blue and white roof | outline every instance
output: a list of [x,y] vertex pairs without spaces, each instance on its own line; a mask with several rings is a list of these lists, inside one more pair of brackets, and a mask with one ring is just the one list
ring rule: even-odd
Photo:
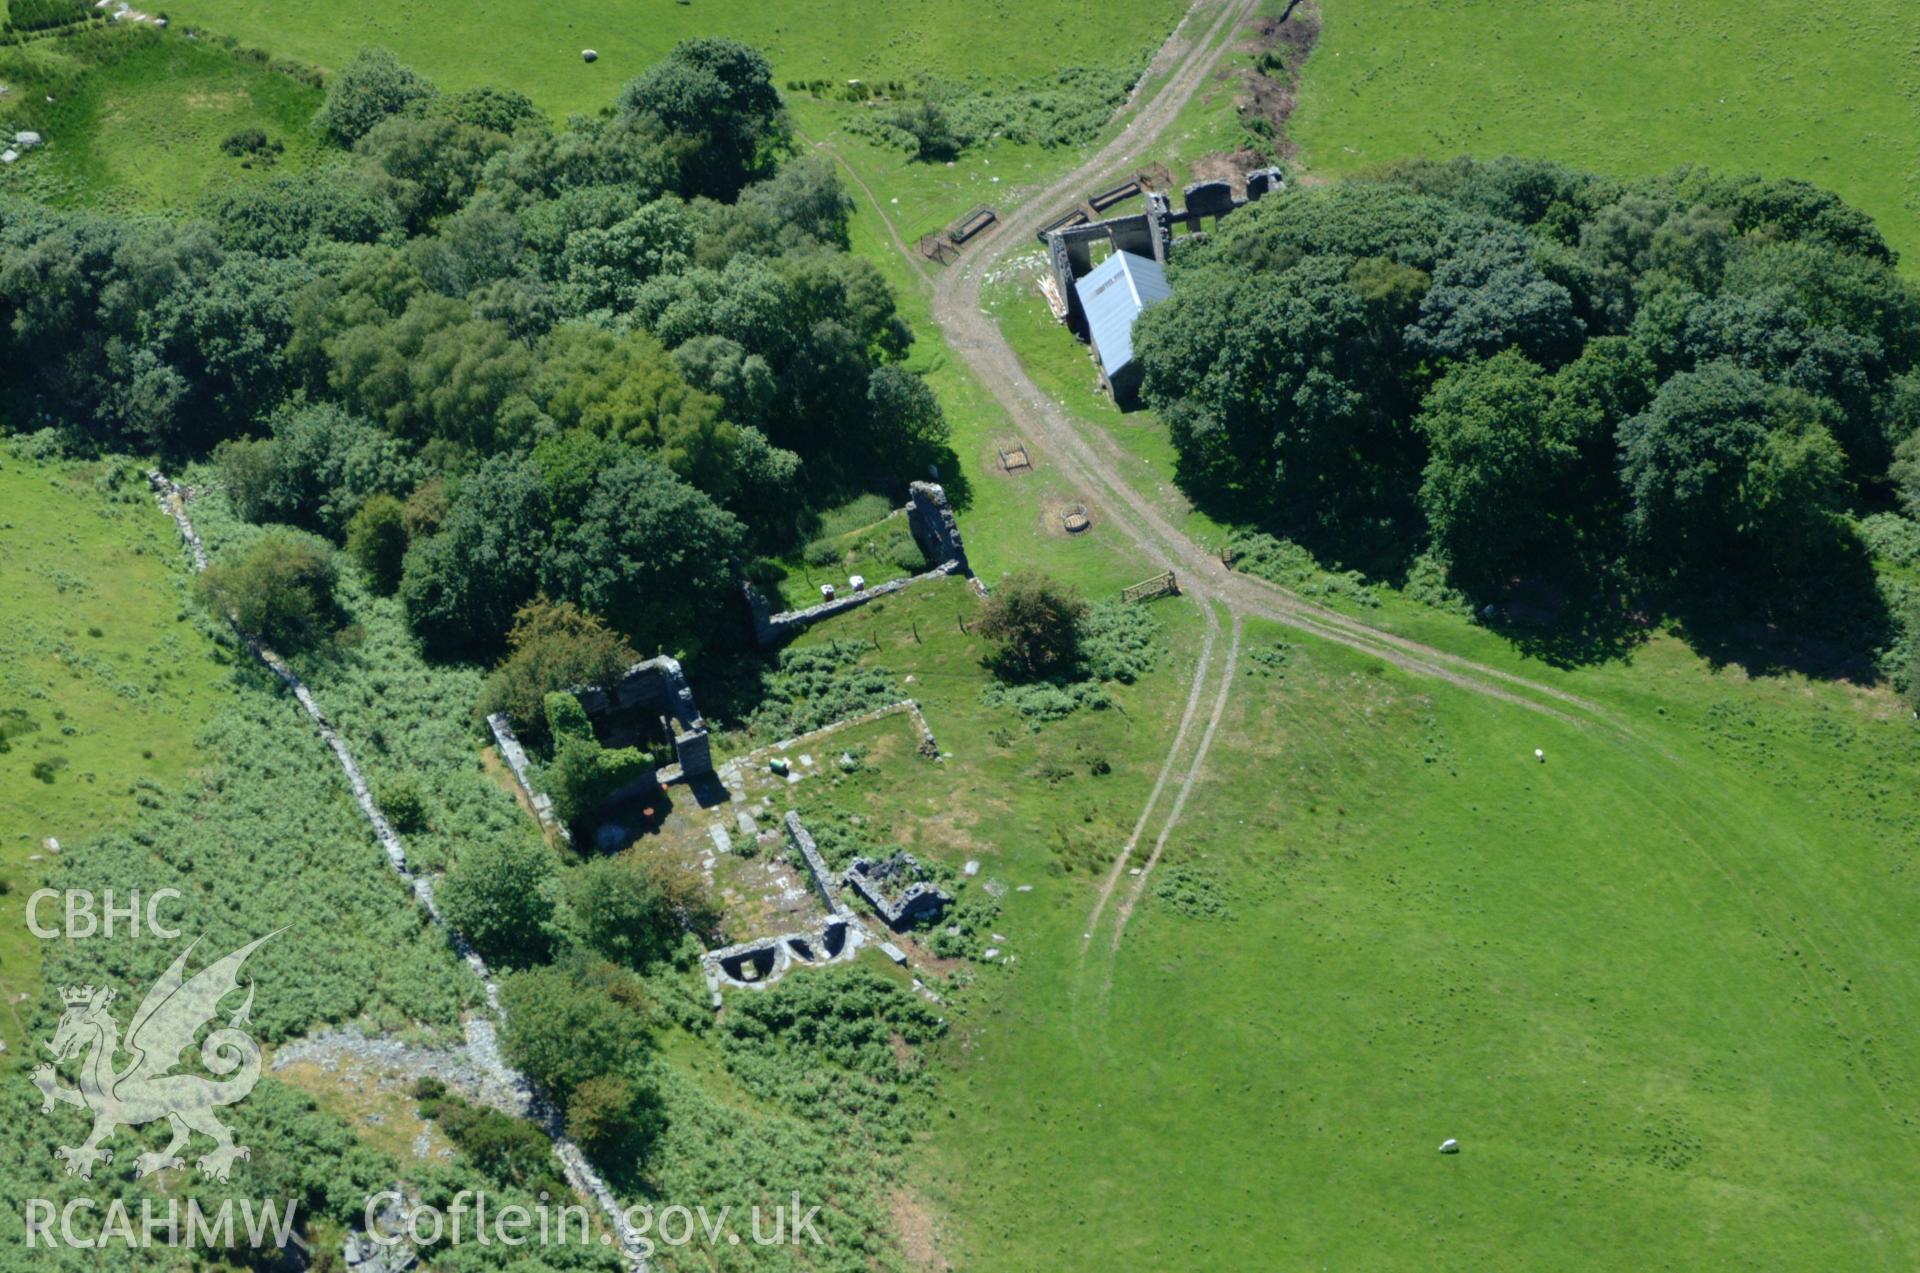
[[1074,283],[1087,321],[1090,335],[1103,369],[1109,378],[1132,360],[1131,328],[1142,310],[1171,296],[1163,265],[1149,258],[1117,250],[1110,257]]

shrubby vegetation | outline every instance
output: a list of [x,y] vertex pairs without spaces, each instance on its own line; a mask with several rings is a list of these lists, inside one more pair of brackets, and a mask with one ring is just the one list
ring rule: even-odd
[[397,588],[402,576],[408,539],[404,504],[394,496],[382,492],[367,496],[348,523],[345,547],[349,555],[365,575],[371,588],[384,595],[391,595]]
[[841,718],[884,707],[905,697],[886,669],[858,664],[864,647],[841,639],[821,643],[784,649],[777,655],[776,668],[761,688],[759,703],[748,718],[747,729],[755,738],[769,741],[811,731]]
[[1365,607],[1379,607],[1379,595],[1358,571],[1331,572],[1322,568],[1310,551],[1298,544],[1263,533],[1242,531],[1230,537],[1226,554],[1234,569],[1258,576],[1283,585],[1304,595],[1337,598]]
[[1218,880],[1213,876],[1188,863],[1174,862],[1162,866],[1154,878],[1154,895],[1181,914],[1191,919],[1233,921],[1240,917],[1228,903]]
[[[202,753],[213,758],[202,780],[178,792],[151,791],[148,811],[135,826],[77,845],[52,864],[51,887],[147,894],[169,887],[183,891],[168,919],[209,949],[232,950],[266,933],[284,929],[249,959],[249,972],[274,994],[261,993],[252,1017],[263,1043],[303,1034],[314,1022],[349,1021],[363,1014],[392,1028],[450,1026],[478,989],[393,876],[346,790],[345,781],[302,715],[290,708],[278,686],[259,681],[260,692],[243,695],[202,734]],[[178,951],[165,943],[117,943],[108,968],[106,943],[49,943],[46,972],[47,984],[151,983]]]
[[1106,67],[1066,67],[1041,80],[1010,87],[982,86],[934,81],[917,86],[917,95],[889,104],[877,104],[854,115],[848,130],[903,150],[922,161],[948,161],[969,148],[997,137],[1050,149],[1083,144],[1094,138],[1126,99],[1144,67],[1144,58],[1130,64]]
[[938,1013],[901,983],[860,965],[779,980],[763,993],[740,997],[721,1024],[721,1043],[730,1067],[751,1092],[767,1100],[807,1111],[831,1130],[871,1144],[896,1148],[910,1142],[914,1134],[913,1103],[901,1101],[899,1088],[923,1084],[913,1051],[939,1038],[946,1028]]
[[[46,865],[48,886],[125,897],[173,887],[182,895],[162,907],[163,918],[200,943],[192,967],[274,932],[249,959],[246,972],[260,987],[252,1003],[250,1032],[264,1045],[279,1044],[331,1022],[431,1039],[459,1039],[459,1017],[477,1004],[480,988],[387,866],[329,752],[277,680],[249,660],[233,662],[236,686],[194,738],[197,769],[177,789],[144,780],[137,783],[138,818],[106,835],[70,839]],[[40,1114],[38,1093],[21,1077],[0,1091],[0,1111],[19,1131],[0,1152],[0,1172],[13,1225],[5,1240],[20,1243],[21,1198],[120,1197],[139,1215],[139,1200],[151,1197],[158,1214],[185,1188],[211,1209],[228,1197],[294,1199],[299,1222],[330,1234],[360,1218],[368,1193],[391,1185],[399,1166],[362,1142],[342,1118],[321,1112],[307,1095],[268,1074],[242,1103],[221,1113],[253,1155],[229,1186],[191,1176],[129,1180],[133,1132],[118,1134],[116,1166],[87,1181],[62,1176],[51,1146],[76,1144],[85,1134],[88,1114],[62,1105],[53,1117]],[[44,943],[46,985],[111,984],[134,996],[163,973],[182,942],[82,940]],[[51,991],[17,1005],[31,1037],[50,1038],[61,1001]],[[385,644],[377,638],[315,663],[337,678],[358,675]],[[52,1251],[37,1256],[42,1268],[96,1268],[98,1252]],[[208,498],[202,523],[222,525],[221,500]],[[443,1185],[458,1178],[451,1165],[421,1170]],[[422,800],[432,815],[449,821],[435,792]],[[343,693],[328,700],[352,717],[353,701]],[[355,603],[352,579],[341,580],[347,605]],[[387,788],[391,773],[376,769],[375,784]]]
[[549,732],[554,744],[552,760],[545,769],[546,788],[553,801],[555,814],[570,825],[581,825],[620,790],[652,773],[653,757],[635,747],[609,748],[600,744],[576,696],[563,690],[547,694],[545,706]]
[[[1520,600],[1589,637],[1619,628],[1631,612],[1670,612],[1702,632],[1754,620],[1844,644],[1857,658],[1885,643],[1890,624],[1849,513],[1911,514],[1920,412],[1920,297],[1895,273],[1892,255],[1867,217],[1805,182],[1716,176],[1696,169],[1628,183],[1525,160],[1406,164],[1377,177],[1263,201],[1175,260],[1175,298],[1142,318],[1137,334],[1147,396],[1170,423],[1184,486],[1212,507],[1294,539],[1319,558],[1402,579],[1424,549],[1476,603]],[[1266,540],[1239,545],[1264,573],[1306,573]]]
[[597,618],[566,603],[553,603],[543,598],[520,608],[508,635],[509,655],[487,678],[477,709],[480,716],[503,711],[523,738],[536,743],[543,738],[546,724],[545,701],[550,693],[575,687],[613,684],[639,658],[628,643]]
[[1005,680],[1038,679],[1066,672],[1079,660],[1081,628],[1087,614],[1087,604],[1078,592],[1032,570],[1020,570],[1000,581],[990,593],[979,620],[980,631],[995,647],[994,664]]
[[1158,624],[1142,605],[1103,600],[1090,606],[1081,624],[1080,645],[1081,671],[1094,680],[1131,684],[1152,669],[1158,658]]
[[334,594],[339,572],[331,546],[316,536],[286,528],[276,528],[261,537],[239,558],[212,566],[197,580],[196,593],[211,612],[230,617],[245,632],[263,637],[272,646],[288,649],[310,649],[327,644],[338,630],[339,616]]
[[[856,964],[785,978],[760,993],[735,1000],[719,1025],[706,1024],[728,1072],[758,1100],[717,1095],[712,1083],[678,1066],[655,1069],[668,1120],[646,1166],[654,1198],[701,1197],[740,1212],[749,1205],[787,1199],[793,1191],[824,1204],[817,1224],[828,1245],[807,1248],[809,1267],[834,1273],[858,1273],[899,1264],[886,1198],[903,1180],[902,1154],[927,1117],[931,1089],[923,1054],[945,1034],[938,1015],[903,984]],[[783,1252],[768,1247],[770,1268]]]
[[567,895],[580,943],[610,961],[638,971],[674,960],[688,932],[705,939],[717,933],[720,917],[718,906],[697,876],[688,875],[660,856],[629,851],[609,857],[597,857],[566,876]]
[[[446,93],[380,54],[359,57],[330,80],[321,166],[219,191],[189,218],[145,220],[0,200],[0,411],[40,423],[70,451],[137,450],[192,469],[196,520],[215,552],[208,598],[287,649],[352,748],[422,871],[435,872],[448,917],[506,973],[509,1055],[548,1084],[623,1190],[644,1196],[659,1172],[692,1198],[755,1181],[785,1191],[830,1182],[836,1214],[859,1214],[824,1267],[869,1267],[887,1240],[870,1188],[885,1165],[778,1111],[727,1111],[683,1085],[666,1095],[651,1047],[657,1002],[686,1002],[688,931],[709,935],[716,917],[699,884],[629,856],[569,869],[499,787],[477,778],[470,709],[482,695],[477,658],[506,654],[484,700],[540,734],[547,693],[623,671],[639,651],[725,642],[736,611],[728,557],[797,549],[811,510],[922,467],[946,441],[933,396],[899,366],[910,337],[878,272],[846,255],[849,202],[826,166],[795,157],[761,58],[730,41],[695,41],[637,80],[607,112],[554,126],[512,92]],[[389,870],[319,739],[250,661],[237,673],[256,689],[206,738],[215,762],[190,792],[150,792],[151,817],[56,864],[77,887],[181,886],[192,930],[237,945],[292,915],[303,918],[256,955],[265,993],[253,1010],[263,1042],[348,1020],[382,1032],[451,1030],[479,989]],[[351,1131],[268,1079],[245,1109],[290,1122],[269,1135],[307,1218],[351,1223],[365,1194],[397,1177],[394,1163],[353,1154]],[[513,1197],[559,1187],[525,1126],[436,1094],[425,1099],[462,1158]],[[49,965],[61,979],[121,982],[158,974],[153,958],[80,943]],[[48,1138],[76,1139],[52,1119],[8,1177],[44,1191]],[[434,1165],[409,1171],[429,1201],[446,1201],[459,1176]],[[711,1133],[742,1124],[755,1153],[742,1171]],[[839,713],[809,686],[789,706]],[[658,1136],[682,1147],[671,1165],[646,1150]],[[859,1090],[883,1102],[898,1097],[877,1074]],[[318,641],[350,618],[355,642]]]
[[502,837],[465,846],[443,883],[439,894],[449,921],[486,957],[509,967],[539,961],[550,953],[559,873],[553,853],[529,828],[522,835]]
[[576,959],[514,972],[503,979],[502,998],[508,1022],[504,1040],[509,1058],[530,1077],[545,1086],[563,1106],[569,1103],[575,1089],[587,1081],[623,1070],[640,1058],[648,1040],[646,996],[638,981],[613,965]]
[[999,582],[983,607],[980,630],[996,647],[988,661],[997,678],[982,694],[988,705],[1012,708],[1035,727],[1083,708],[1103,709],[1111,704],[1103,682],[1131,683],[1154,666],[1158,626],[1142,606],[1108,601],[1089,606],[1077,592],[1037,572],[1020,571]]
[[440,1080],[428,1078],[417,1081],[412,1088],[420,1117],[434,1121],[477,1172],[497,1185],[518,1186],[531,1193],[542,1189],[555,1198],[565,1198],[569,1192],[553,1158],[549,1140],[537,1127],[488,1107],[474,1105],[457,1094],[450,1094]]

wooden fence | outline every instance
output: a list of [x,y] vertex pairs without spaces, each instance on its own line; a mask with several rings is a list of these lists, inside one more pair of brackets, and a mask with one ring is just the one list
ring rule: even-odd
[[1170,570],[1163,574],[1124,588],[1120,594],[1123,602],[1135,602],[1153,599],[1165,595],[1178,594],[1179,590],[1174,572]]

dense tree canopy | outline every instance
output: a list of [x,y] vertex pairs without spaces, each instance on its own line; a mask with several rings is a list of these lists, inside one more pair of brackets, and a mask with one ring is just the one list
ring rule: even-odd
[[1722,360],[1670,378],[1647,410],[1621,426],[1622,474],[1630,495],[1628,526],[1650,561],[1692,571],[1775,569],[1818,555],[1823,536],[1832,536],[1843,480],[1843,458],[1836,443],[1816,419],[1816,404],[1804,394],[1768,384],[1758,373]]
[[552,692],[588,685],[610,685],[640,657],[627,642],[597,617],[568,604],[539,598],[517,611],[508,639],[510,653],[488,677],[477,710],[483,715],[504,711],[529,741],[539,741],[545,725],[544,702]]
[[1419,497],[1437,543],[1463,579],[1495,581],[1537,564],[1560,544],[1570,515],[1565,482],[1578,453],[1557,427],[1552,379],[1517,350],[1509,349],[1487,360],[1462,364],[1442,379],[1428,397],[1419,421],[1430,451]]
[[611,968],[600,968],[579,959],[566,964],[530,968],[504,977],[501,997],[508,1018],[504,1039],[509,1059],[566,1105],[581,1085],[601,1076],[631,1070],[645,1056],[647,1017],[630,980]]
[[765,171],[773,150],[785,142],[785,129],[769,63],[756,51],[734,40],[702,38],[684,42],[666,59],[629,84],[619,101],[627,113],[656,121],[670,134],[692,140],[685,164],[691,192],[730,200],[749,177]]
[[282,650],[293,651],[324,644],[331,639],[340,621],[334,595],[339,571],[331,546],[319,537],[287,528],[274,528],[234,560],[213,565],[196,582],[202,601],[215,613],[231,617],[245,632],[258,635]]
[[12,419],[52,425],[72,448],[131,448],[178,461],[217,453],[220,477],[243,517],[300,527],[343,543],[381,591],[397,590],[416,630],[436,654],[496,654],[515,611],[542,591],[595,613],[641,650],[683,649],[731,629],[730,556],[790,548],[812,506],[919,473],[945,448],[946,424],[930,390],[899,366],[911,338],[877,269],[846,254],[851,203],[828,164],[790,154],[786,122],[764,57],[734,40],[689,41],[630,83],[606,112],[553,124],[520,93],[486,88],[447,94],[382,50],[362,52],[332,76],[314,128],[330,145],[316,171],[216,190],[194,216],[136,219],[0,199],[0,404]]
[[536,835],[526,834],[486,838],[465,846],[458,861],[439,890],[450,921],[487,957],[515,967],[545,959],[550,948],[556,896],[560,886],[557,867],[551,850]]
[[327,95],[314,126],[338,144],[351,145],[361,140],[383,122],[414,103],[433,97],[435,90],[429,81],[398,61],[392,53],[382,49],[364,49],[348,62],[329,82]]
[[1336,561],[1393,574],[1428,547],[1462,589],[1490,599],[1545,579],[1563,593],[1630,592],[1751,615],[1849,624],[1872,639],[1874,598],[1836,593],[1859,579],[1851,516],[1920,505],[1920,295],[1895,272],[1893,256],[1866,217],[1803,181],[1717,176],[1695,168],[1637,182],[1600,178],[1538,161],[1409,163],[1365,180],[1289,192],[1236,213],[1208,242],[1175,248],[1172,299],[1142,315],[1134,334],[1147,398],[1167,419],[1185,487],[1220,510],[1303,540]]

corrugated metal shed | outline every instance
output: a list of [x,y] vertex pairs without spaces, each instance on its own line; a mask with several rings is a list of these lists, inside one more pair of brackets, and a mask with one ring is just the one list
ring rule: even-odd
[[1146,308],[1168,298],[1171,293],[1163,266],[1154,260],[1124,251],[1116,251],[1105,261],[1075,282],[1091,339],[1103,369],[1109,380],[1132,360],[1131,329],[1136,318]]

